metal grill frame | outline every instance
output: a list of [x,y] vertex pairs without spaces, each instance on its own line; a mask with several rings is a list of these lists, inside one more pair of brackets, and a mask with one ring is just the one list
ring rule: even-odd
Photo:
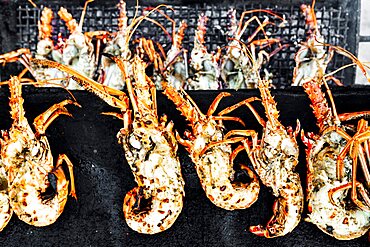
[[[305,40],[305,21],[299,8],[302,1],[281,1],[280,5],[265,3],[257,3],[247,0],[228,4],[222,3],[181,3],[174,1],[170,2],[174,11],[168,9],[163,11],[178,22],[184,18],[189,25],[183,42],[186,49],[191,50],[198,17],[202,11],[209,17],[206,43],[210,51],[216,51],[217,47],[227,45],[227,38],[223,32],[227,30],[228,20],[226,13],[232,7],[237,8],[237,19],[244,10],[255,9],[271,9],[280,14],[284,14],[287,19],[286,27],[280,28],[273,26],[267,27],[266,32],[271,32],[270,38],[281,37],[285,40],[297,44]],[[315,8],[320,29],[327,43],[340,46],[356,54],[358,47],[358,36],[353,36],[353,31],[356,30],[357,20],[353,21],[347,1],[333,1],[322,3],[318,2]],[[63,37],[67,37],[68,32],[64,23],[59,18],[57,12],[61,6],[66,7],[78,21],[82,11],[82,3],[78,6],[70,2],[49,2],[45,5],[39,5],[40,9],[33,8],[29,3],[20,4],[17,10],[18,17],[17,28],[19,37],[17,47],[30,48],[33,53],[36,49],[38,32],[37,25],[43,7],[48,6],[54,11],[53,28],[53,39],[56,40],[58,33],[62,33]],[[115,2],[109,1],[103,3],[93,3],[88,7],[82,31],[107,30],[113,32],[117,29],[117,18],[119,13]],[[275,55],[266,66],[273,75],[273,84],[279,88],[284,88],[290,85],[295,64],[294,55],[298,48],[293,45]],[[171,41],[160,29],[150,22],[143,22],[139,28],[136,37],[144,36],[150,37],[164,45],[165,50],[169,48]],[[346,85],[354,84],[355,69],[350,68],[339,72],[336,76]],[[327,71],[331,71],[351,62],[342,56],[335,55]],[[159,14],[152,14],[153,18],[159,21],[171,32],[171,23]],[[129,21],[134,16],[135,4],[128,2],[127,7]],[[256,29],[256,24],[252,23],[243,37],[248,37]],[[156,6],[157,4],[144,3],[139,8],[139,13],[147,6]],[[263,20],[265,14],[258,14],[259,18]]]

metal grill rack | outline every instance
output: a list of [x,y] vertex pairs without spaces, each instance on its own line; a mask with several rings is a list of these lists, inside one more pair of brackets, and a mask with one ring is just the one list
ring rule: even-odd
[[[292,45],[271,58],[267,68],[273,75],[273,83],[279,88],[284,88],[291,84],[293,69],[295,65],[294,58],[298,43],[305,40],[305,21],[300,10],[300,3],[292,3],[279,6],[271,3],[257,4],[246,1],[233,4],[237,11],[238,19],[244,10],[257,9],[270,9],[286,17],[287,23],[284,27],[270,26],[265,29],[270,38],[279,38],[283,41]],[[186,49],[191,50],[193,45],[193,40],[199,14],[203,12],[209,17],[207,32],[207,45],[210,51],[216,51],[218,46],[222,47],[228,44],[226,34],[228,23],[227,15],[230,5],[220,4],[192,4],[172,5],[173,10],[163,9],[165,13],[178,22],[185,19],[189,25],[183,42]],[[349,34],[351,22],[349,11],[338,4],[329,6],[316,6],[316,13],[321,32],[327,43],[343,47],[355,53],[358,45]],[[27,4],[21,4],[18,8],[18,21],[17,25],[19,37],[18,47],[25,47],[35,51],[38,33],[37,25],[43,5],[39,10]],[[118,9],[113,5],[93,5],[88,8],[82,31],[106,30],[114,32],[117,28]],[[56,3],[47,6],[54,10],[53,31],[53,37],[55,41],[59,32],[67,38],[68,32],[64,23],[59,18],[57,12],[61,6],[66,7],[78,22],[83,8],[66,3]],[[170,40],[158,26],[148,22],[143,22],[136,33],[136,37],[144,36],[149,37],[161,43],[166,50],[170,45]],[[346,79],[343,83],[347,85],[353,84],[354,69],[347,69],[336,74],[337,79]],[[350,62],[342,56],[336,55],[329,66],[329,72]],[[154,13],[150,16],[159,21],[171,32],[171,23],[158,13]],[[258,25],[252,22],[243,37],[246,38],[251,35]],[[129,21],[134,15],[136,5],[132,4],[127,6]],[[261,21],[265,18],[267,14],[257,14]],[[139,6],[140,15],[145,6]]]

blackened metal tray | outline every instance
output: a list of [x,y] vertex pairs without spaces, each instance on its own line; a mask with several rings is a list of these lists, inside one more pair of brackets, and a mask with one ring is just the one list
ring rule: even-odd
[[[174,225],[165,232],[150,236],[136,233],[127,226],[123,217],[122,204],[125,194],[136,185],[128,165],[125,160],[123,150],[117,142],[116,135],[123,123],[119,120],[100,114],[102,111],[115,111],[97,97],[85,91],[72,91],[82,108],[67,106],[74,118],[63,116],[56,119],[48,129],[46,134],[49,139],[54,157],[61,153],[68,154],[74,165],[78,201],[69,198],[64,211],[60,217],[53,225],[39,228],[23,223],[14,215],[7,227],[0,234],[0,246],[164,246],[357,246],[369,246],[368,236],[349,241],[339,241],[325,234],[312,224],[302,221],[293,232],[283,237],[272,239],[267,239],[253,235],[247,229],[251,225],[267,222],[271,216],[274,197],[263,185],[258,200],[251,208],[245,210],[227,211],[216,207],[207,199],[201,187],[192,162],[183,148],[179,148],[179,155],[186,184],[185,189],[186,194],[184,208]],[[301,122],[304,131],[316,131],[315,121],[307,97],[301,88],[292,88],[288,90],[271,90],[278,104],[282,124],[295,126],[297,117]],[[23,90],[26,115],[31,124],[35,117],[53,104],[70,97],[68,93],[61,89],[54,89],[26,87]],[[333,89],[336,105],[339,113],[352,111],[367,110],[370,103],[370,87],[343,87]],[[169,119],[175,121],[175,127],[181,134],[188,127],[183,118],[168,99],[158,92],[158,102],[159,114],[166,113]],[[8,129],[11,123],[8,104],[9,93],[7,88],[0,88],[0,129]],[[219,92],[215,91],[200,91],[189,93],[205,113],[208,107]],[[260,95],[257,90],[231,91],[233,96],[222,100],[219,110],[248,97]],[[241,117],[246,123],[246,129],[262,130],[246,108],[241,108],[233,114]],[[305,189],[305,161],[303,145],[299,140],[301,151],[298,169]],[[235,163],[251,164],[245,155],[240,155]],[[239,124],[227,123],[227,129],[242,128]],[[256,107],[262,115],[263,110],[257,102]]]

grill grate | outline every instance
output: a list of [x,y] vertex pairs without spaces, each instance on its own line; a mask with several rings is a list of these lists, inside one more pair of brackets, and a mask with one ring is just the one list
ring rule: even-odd
[[[227,44],[227,38],[225,34],[228,24],[227,13],[230,7],[220,4],[190,4],[186,5],[172,6],[173,11],[165,8],[164,12],[179,23],[179,20],[185,19],[189,25],[183,43],[185,48],[190,50],[193,45],[193,40],[199,14],[203,12],[209,17],[206,42],[209,50],[216,51],[218,45],[222,47]],[[237,6],[237,17],[239,18],[243,10],[264,8],[271,9],[280,14],[286,15],[287,23],[284,27],[270,26],[265,29],[271,38],[282,38],[282,42],[294,44],[305,40],[305,21],[300,12],[299,4],[292,5],[278,6],[271,4],[255,4],[246,2]],[[347,41],[351,38],[347,34],[350,26],[349,11],[341,6],[335,7],[320,6],[316,8],[316,13],[321,32],[327,43],[343,47],[353,52],[356,51],[356,47],[349,46],[356,43]],[[28,4],[21,4],[18,8],[18,21],[17,25],[19,38],[17,46],[29,48],[34,52],[36,48],[38,32],[37,25],[43,5],[40,9],[33,8]],[[292,72],[295,65],[294,58],[297,47],[293,45],[281,51],[271,59],[267,67],[273,74],[273,83],[279,88],[283,88],[291,84]],[[113,32],[117,29],[118,9],[113,5],[111,6],[90,6],[87,11],[83,27],[83,31],[106,30]],[[78,22],[83,8],[67,4],[57,4],[47,5],[54,10],[53,29],[53,39],[56,40],[59,32],[66,38],[69,33],[64,23],[59,18],[57,12],[61,6],[66,7]],[[144,36],[149,37],[161,43],[167,50],[170,45],[170,38],[166,36],[160,28],[149,22],[143,22],[136,33],[136,37]],[[342,82],[347,85],[354,84],[352,80],[354,73],[354,69],[347,69],[338,73],[335,77],[348,80]],[[335,55],[329,67],[329,72],[350,62],[341,56]],[[154,13],[150,16],[159,21],[171,32],[171,23],[158,13]],[[251,35],[258,25],[252,22],[243,37],[245,38]],[[134,15],[135,6],[131,5],[126,7],[130,21]],[[257,14],[261,21],[267,14]],[[145,8],[141,6],[139,12]],[[246,19],[252,17],[247,15]]]

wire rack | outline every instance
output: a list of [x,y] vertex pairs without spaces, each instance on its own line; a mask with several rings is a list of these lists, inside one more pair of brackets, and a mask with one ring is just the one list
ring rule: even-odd
[[[281,6],[273,4],[257,4],[245,2],[233,5],[237,10],[237,19],[244,10],[257,9],[268,9],[285,16],[287,23],[283,28],[276,25],[270,25],[264,29],[270,38],[280,38],[282,43],[288,43],[291,45],[277,54],[268,62],[267,68],[273,75],[273,83],[279,88],[283,88],[291,84],[292,75],[295,64],[294,55],[297,50],[297,44],[306,38],[305,20],[300,11],[300,4],[293,4]],[[171,9],[163,9],[164,12],[178,23],[182,20],[187,20],[188,27],[183,42],[184,48],[191,50],[194,42],[194,35],[199,14],[204,13],[209,17],[206,39],[206,43],[209,51],[216,51],[217,47],[223,47],[227,45],[228,39],[226,33],[229,22],[228,13],[230,6],[223,4],[189,4],[185,5],[173,5]],[[343,47],[352,51],[356,51],[356,46],[349,47],[351,37],[348,34],[350,23],[349,10],[339,6],[320,6],[316,7],[317,20],[322,34],[325,38],[326,43]],[[18,21],[17,25],[19,38],[18,47],[25,47],[35,51],[37,42],[38,32],[37,25],[43,5],[38,9],[26,4],[21,4],[18,8]],[[119,11],[113,3],[112,6],[101,5],[88,7],[83,26],[83,31],[107,30],[113,32],[117,30]],[[56,3],[51,5],[45,5],[54,11],[54,18],[52,22],[53,30],[53,39],[56,40],[60,32],[64,37],[68,37],[68,29],[56,13],[61,6],[66,7],[78,22],[83,8],[73,5]],[[161,43],[166,50],[170,47],[171,39],[159,27],[149,22],[143,22],[135,33],[135,37],[149,37]],[[354,70],[342,71],[335,76],[340,79],[346,79],[343,83],[347,85],[353,84]],[[350,62],[346,59],[335,55],[328,69],[333,70]],[[172,29],[171,22],[158,13],[153,13],[151,17],[159,21],[170,33]],[[252,22],[242,38],[247,39],[257,28],[257,22]],[[127,14],[129,21],[134,17],[136,7],[130,4],[127,8]],[[266,18],[266,14],[262,13],[256,14],[262,22]],[[139,15],[147,7],[141,5],[138,9]],[[247,15],[245,19],[252,17]]]

